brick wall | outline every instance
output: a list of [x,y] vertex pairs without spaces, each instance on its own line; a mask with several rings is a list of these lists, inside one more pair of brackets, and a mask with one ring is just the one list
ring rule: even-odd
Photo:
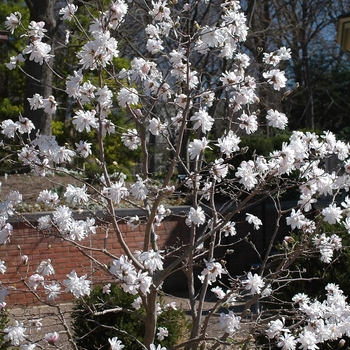
[[[3,286],[7,288],[9,293],[6,299],[7,305],[21,305],[38,303],[37,299],[28,289],[23,282],[28,282],[28,277],[32,275],[42,260],[51,259],[56,272],[52,278],[63,281],[72,270],[76,271],[79,277],[87,273],[92,283],[102,283],[110,280],[110,276],[94,264],[75,247],[71,244],[54,235],[43,235],[22,221],[12,221],[14,231],[9,244],[0,246],[0,259],[4,261],[7,268],[5,275],[0,275],[0,280]],[[260,230],[254,231],[252,225],[248,225],[245,221],[245,214],[242,213],[235,217],[237,232],[235,237],[222,238],[222,243],[226,247],[217,249],[215,256],[219,258],[225,255],[228,244],[250,233],[250,237],[259,252],[263,254],[270,243],[275,216],[273,205],[269,203],[263,203],[248,211],[263,220],[264,225]],[[184,207],[171,208],[175,215],[166,218],[159,227],[156,227],[156,233],[159,237],[158,241],[159,249],[188,243],[189,229],[185,223],[183,217],[176,214],[184,210]],[[106,226],[97,230],[97,235],[92,235],[79,243],[85,247],[85,252],[103,264],[109,265],[113,258],[96,249],[106,249],[117,257],[123,254],[116,236],[111,229],[106,236]],[[259,264],[260,260],[259,256],[249,243],[244,241],[233,246],[234,254],[224,256],[227,261],[227,267],[232,275],[237,275],[249,270],[251,266]],[[120,229],[126,242],[132,252],[136,250],[142,250],[143,244],[143,225],[133,231],[124,223],[120,223]],[[165,282],[163,288],[168,292],[180,291],[186,288],[186,280],[183,273],[179,270],[170,276]],[[122,210],[115,214],[120,217],[124,216],[143,215],[135,210]],[[281,220],[282,229],[274,244],[281,240],[286,234],[285,220]],[[62,292],[60,301],[72,300],[72,294]],[[35,214],[26,216],[27,220],[34,224],[39,216]],[[21,262],[21,255],[27,255],[30,259],[25,267]],[[38,296],[47,300],[41,286],[37,289]],[[165,260],[165,264],[170,262]]]
[[[28,277],[34,274],[36,269],[42,260],[50,259],[55,269],[55,275],[45,279],[56,279],[60,281],[67,279],[66,275],[75,270],[79,276],[87,274],[92,283],[100,283],[112,279],[109,275],[92,263],[90,259],[82,254],[78,248],[54,235],[44,235],[39,232],[23,221],[11,221],[14,231],[9,244],[0,246],[0,259],[4,261],[7,268],[6,273],[0,277],[1,284],[9,291],[6,299],[7,305],[20,305],[38,303],[37,298],[29,291],[23,282],[28,282]],[[123,253],[113,230],[109,230],[107,235],[105,226],[101,226],[95,234],[79,242],[83,246],[86,253],[102,263],[108,265],[112,262],[113,258],[97,249],[107,248],[108,252],[118,257]],[[174,215],[165,219],[160,226],[156,227],[156,232],[159,237],[158,243],[160,250],[179,241],[188,241],[189,230],[182,217]],[[142,250],[143,244],[143,226],[141,225],[133,231],[123,221],[119,226],[125,240],[131,251]],[[62,293],[60,301],[72,300],[72,293]],[[33,214],[26,217],[34,225],[38,215]],[[21,255],[27,255],[29,259],[27,266],[22,264]],[[37,291],[38,296],[46,300],[44,292],[40,286]],[[126,215],[136,215],[130,210],[116,214],[119,216]]]

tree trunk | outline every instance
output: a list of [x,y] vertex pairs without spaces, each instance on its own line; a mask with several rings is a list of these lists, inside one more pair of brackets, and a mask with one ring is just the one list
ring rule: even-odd
[[[26,84],[26,97],[32,97],[36,92],[45,98],[48,98],[52,93],[53,73],[49,66],[45,62],[41,65],[27,59],[25,69],[28,74]],[[43,21],[45,22],[45,28],[48,32],[46,33],[48,37],[53,38],[56,30],[56,21],[54,11],[56,0],[26,0],[26,3],[30,11],[30,20],[38,22]],[[36,133],[39,129],[41,134],[48,135],[52,135],[52,115],[47,113],[42,109],[31,110],[27,99],[25,99],[24,106],[25,116],[29,118],[34,124],[36,129]],[[49,42],[52,48],[50,54],[54,54],[54,44]],[[42,42],[47,42],[45,37]],[[48,63],[52,65],[52,60]]]
[[150,292],[147,296],[147,305],[145,305],[146,313],[145,335],[144,336],[144,344],[148,349],[150,348],[150,344],[154,343],[154,338],[156,331],[157,316],[156,307],[157,290],[153,287],[152,286]]

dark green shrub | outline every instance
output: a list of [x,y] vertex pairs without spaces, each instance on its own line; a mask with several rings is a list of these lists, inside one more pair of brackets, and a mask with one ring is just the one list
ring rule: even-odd
[[[142,343],[145,330],[144,315],[144,310],[142,307],[136,311],[131,306],[136,297],[125,292],[117,285],[110,286],[111,293],[107,294],[102,293],[102,286],[97,286],[93,288],[89,297],[77,300],[72,313],[73,323],[73,329],[75,334],[77,346],[81,349],[109,349],[109,345],[108,338],[118,337],[125,346],[126,349],[133,349],[138,350],[143,348],[134,340],[137,339]],[[161,341],[162,346],[168,347],[177,343],[189,329],[184,311],[180,310],[167,309],[162,312],[158,319],[157,327],[167,327],[170,336]],[[110,312],[93,317],[92,312],[117,308],[117,307],[125,309],[123,311],[115,312]]]
[[7,333],[3,333],[3,331],[9,324],[9,320],[7,312],[4,309],[0,311],[0,350],[7,350],[9,347],[10,342],[5,342],[4,338],[6,334]]

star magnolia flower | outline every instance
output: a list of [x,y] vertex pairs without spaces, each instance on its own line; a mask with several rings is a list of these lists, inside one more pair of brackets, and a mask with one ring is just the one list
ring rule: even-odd
[[197,139],[196,139],[191,142],[190,143],[188,149],[190,155],[190,159],[194,160],[194,159],[198,158],[201,153],[207,148],[212,149],[208,146],[209,142],[204,136],[201,140]]
[[163,270],[163,264],[162,260],[165,258],[160,254],[164,252],[162,251],[155,251],[151,250],[149,251],[143,252],[138,256],[138,260],[144,264],[145,269],[149,269],[152,273],[157,270]]
[[324,217],[324,221],[326,221],[330,224],[340,223],[342,216],[342,210],[341,208],[336,206],[336,204],[332,204],[322,210],[322,214]]
[[115,203],[120,203],[121,199],[128,196],[130,194],[125,186],[124,181],[119,181],[110,185],[112,186],[110,187],[104,187],[103,192],[102,190],[102,195],[111,200]]
[[16,135],[15,134],[19,127],[16,123],[9,119],[5,120],[4,120],[1,125],[2,131],[1,133],[5,135],[8,138],[12,138]]
[[57,106],[57,102],[55,100],[54,96],[50,95],[47,99],[43,99],[43,107],[45,112],[49,114],[54,114],[56,112]]
[[60,293],[61,293],[61,287],[58,283],[54,282],[51,282],[51,284],[48,284],[44,283],[43,285],[45,292],[47,295],[47,299],[48,301],[52,301],[58,298]]
[[277,336],[279,336],[282,331],[287,331],[287,329],[284,329],[285,323],[285,321],[283,317],[282,320],[277,319],[277,320],[272,321],[268,324],[269,326],[269,328],[265,331],[269,339],[272,339],[276,337]]
[[43,260],[40,264],[36,270],[36,274],[37,273],[43,276],[47,276],[54,275],[55,273],[55,271],[51,263],[51,260],[49,259],[45,260]]
[[270,110],[267,111],[267,115],[266,118],[268,121],[268,125],[284,130],[288,122],[286,115],[275,110],[270,109]]
[[253,133],[258,130],[258,125],[257,116],[254,114],[248,115],[244,113],[238,118],[239,123],[240,122],[239,126],[240,128],[245,130],[247,134],[249,134]]
[[301,229],[304,225],[306,223],[306,219],[304,215],[302,214],[300,210],[299,209],[296,213],[295,209],[292,209],[292,211],[289,217],[286,218],[287,225],[290,225],[292,230],[293,230],[296,228]]
[[75,143],[76,148],[77,146],[77,151],[83,158],[87,158],[88,156],[92,154],[91,145],[93,144],[86,141],[81,141],[80,139],[79,144]]
[[225,237],[232,236],[236,235],[237,234],[235,226],[235,222],[232,222],[230,221],[225,224],[225,226],[219,231],[224,234]]
[[21,53],[16,56],[11,56],[10,58],[10,62],[8,63],[6,63],[6,67],[10,70],[12,70],[17,67],[18,64],[25,61],[25,60],[22,54]]
[[205,111],[204,110],[200,110],[194,114],[190,119],[190,120],[195,122],[195,125],[194,123],[193,127],[195,130],[201,127],[202,132],[205,133],[211,130],[215,120]]
[[221,158],[215,160],[214,164],[210,170],[210,174],[213,175],[214,179],[218,181],[216,182],[221,182],[221,180],[227,176],[228,172],[228,164],[225,164],[223,159]]
[[141,308],[142,304],[142,299],[140,296],[136,298],[131,305],[135,310],[139,310]]
[[77,130],[77,131],[81,132],[85,129],[87,132],[91,132],[91,128],[96,128],[98,127],[96,115],[96,111],[95,110],[89,111],[78,110],[73,118],[72,122],[75,126]]
[[128,5],[123,1],[125,0],[119,0],[115,1],[111,4],[109,9],[110,13],[110,21],[112,29],[116,29],[117,27],[122,21],[128,10]]
[[26,337],[25,333],[26,329],[26,328],[23,327],[23,323],[21,323],[16,320],[14,326],[5,327],[4,332],[7,333],[4,337],[5,342],[6,341],[10,341],[12,346],[19,346],[21,342],[25,341]]
[[138,103],[139,99],[138,94],[136,89],[132,88],[122,88],[119,92],[117,96],[117,98],[119,102],[119,106],[123,108],[124,108],[128,105],[134,105]]
[[223,299],[226,295],[226,294],[222,289],[222,288],[218,286],[211,289],[211,290],[215,295],[218,299]]
[[164,340],[164,338],[169,336],[169,332],[168,332],[167,328],[163,327],[158,327],[157,339],[160,341]]
[[167,123],[162,123],[159,118],[152,118],[150,121],[149,128],[150,132],[154,135],[156,136],[162,133],[166,133]]
[[167,1],[161,1],[162,0],[155,2],[156,1],[152,1],[152,3],[153,9],[149,11],[149,13],[153,18],[154,16],[154,20],[159,21],[169,21],[171,20],[170,15],[170,10],[167,6]]
[[125,347],[124,346],[120,340],[119,341],[117,337],[113,337],[112,339],[108,338],[108,340],[110,344],[110,349],[113,350],[120,350]]
[[255,165],[253,161],[249,160],[248,162],[244,161],[243,160],[238,168],[237,167],[236,177],[241,178],[239,182],[244,185],[244,187],[248,190],[249,190],[253,189],[258,182],[256,178],[259,174],[260,173],[256,172]]
[[247,276],[247,279],[242,282],[246,287],[245,288],[246,290],[250,290],[252,294],[260,294],[261,292],[261,290],[265,285],[264,281],[263,281],[261,276],[257,275],[256,272],[253,276],[251,272],[249,272]]
[[300,349],[305,350],[314,350],[318,349],[316,335],[314,332],[307,330],[303,329],[305,330],[300,334],[299,335],[299,339],[298,337],[297,342],[301,344],[299,347]]
[[40,94],[36,93],[35,93],[32,98],[27,98],[27,99],[29,103],[31,111],[32,110],[36,110],[42,108],[43,108],[44,104],[43,103],[43,98]]
[[121,139],[124,145],[128,148],[132,150],[136,150],[141,144],[141,140],[136,129],[131,129],[124,133],[123,132]]
[[222,313],[220,315],[220,328],[225,332],[231,335],[241,328],[240,323],[241,317],[237,316],[231,311],[230,310],[228,314]]
[[295,350],[297,342],[294,336],[291,334],[287,332],[283,333],[285,334],[279,336],[277,346],[281,348],[283,349],[281,350]]
[[76,5],[72,4],[68,4],[67,6],[61,9],[60,8],[59,15],[62,16],[62,19],[65,20],[71,21],[73,18],[75,13],[78,9],[78,7]]
[[190,209],[190,213],[189,211],[188,216],[186,219],[186,224],[191,227],[192,223],[196,225],[197,226],[199,226],[205,223],[205,214],[203,210],[199,205],[196,209],[192,207]]
[[141,178],[138,178],[138,181],[133,184],[130,189],[131,194],[132,194],[136,199],[143,200],[147,198],[148,190],[145,184]]
[[11,13],[10,16],[6,17],[5,25],[8,30],[13,34],[15,29],[21,24],[21,20],[22,16],[19,12],[13,12],[15,13]]
[[79,278],[74,270],[69,274],[66,276],[69,278],[64,280],[63,283],[66,287],[65,291],[67,292],[71,292],[76,298],[78,298],[85,295],[90,295],[90,285],[91,281],[86,281],[87,275],[82,276],[80,277]]
[[67,203],[71,203],[74,205],[78,205],[82,202],[87,203],[89,199],[89,195],[85,192],[88,190],[86,189],[86,185],[84,183],[83,187],[76,187],[70,184],[68,184],[66,191],[63,196],[66,198]]
[[34,41],[28,46],[24,49],[22,53],[25,54],[30,54],[29,59],[30,60],[40,64],[41,65],[45,62],[47,62],[52,58],[55,56],[48,53],[51,51],[51,46],[48,44],[44,43],[40,41]]
[[30,134],[33,129],[35,129],[35,127],[33,123],[27,117],[23,117],[20,113],[19,117],[19,121],[15,122],[18,126],[18,130],[21,134],[26,133]]
[[268,80],[269,83],[273,85],[274,89],[278,91],[282,88],[286,86],[286,82],[287,80],[284,74],[284,71],[280,71],[279,69],[274,69],[263,73],[263,77]]
[[132,230],[136,229],[140,224],[141,223],[140,219],[136,214],[135,216],[130,218],[127,222],[127,224],[131,229]]
[[219,143],[215,144],[216,146],[220,147],[220,151],[228,157],[230,157],[233,152],[235,152],[239,151],[240,147],[238,145],[241,140],[231,129],[226,136],[223,136],[217,140],[218,142]]
[[216,262],[212,261],[214,260],[209,261],[209,262],[204,259],[205,265],[206,263],[206,268],[201,272],[202,276],[208,276],[208,283],[211,284],[211,283],[216,281],[217,277],[221,278],[221,274],[227,274],[227,273],[220,263]]
[[249,224],[253,224],[255,230],[259,230],[260,226],[262,225],[262,221],[257,217],[251,214],[247,213],[246,216],[246,220]]
[[34,291],[37,290],[38,286],[44,281],[44,277],[36,273],[35,274],[29,277],[28,280],[28,284],[29,288],[33,289]]

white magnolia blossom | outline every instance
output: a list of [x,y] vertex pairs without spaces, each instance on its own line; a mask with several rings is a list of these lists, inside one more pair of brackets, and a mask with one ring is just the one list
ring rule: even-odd
[[231,311],[230,310],[228,314],[222,313],[220,313],[220,327],[224,332],[229,334],[232,335],[238,331],[241,327],[240,323],[241,317],[237,316]]
[[79,205],[82,203],[87,203],[89,199],[89,195],[87,193],[86,194],[87,190],[85,183],[82,187],[77,187],[70,184],[69,183],[64,194],[64,196],[66,199],[67,203],[71,203],[73,205]]
[[255,273],[254,276],[250,271],[247,275],[247,279],[243,281],[244,286],[245,284],[245,289],[250,291],[253,294],[260,294],[262,289],[265,285],[265,283],[262,278],[262,277]]
[[268,122],[268,125],[284,130],[288,122],[288,119],[284,113],[281,113],[275,110],[270,109],[267,111],[267,115],[266,118]]
[[120,350],[125,347],[122,343],[117,337],[113,337],[112,339],[110,338],[109,337],[108,341],[110,345],[110,349],[113,350]]
[[211,130],[212,127],[214,123],[214,119],[204,110],[199,110],[199,111],[194,113],[194,115],[189,119],[194,122],[195,122],[193,126],[194,130],[195,129],[201,128],[202,132],[205,133]]
[[187,217],[186,219],[186,223],[189,227],[190,226],[193,224],[197,226],[203,225],[205,223],[206,217],[205,219],[205,214],[202,208],[200,207],[195,208],[191,207]]
[[165,337],[168,337],[169,335],[169,330],[168,332],[167,328],[163,327],[159,327],[157,328],[158,330],[157,337],[158,341],[161,341],[165,339]]
[[138,94],[136,89],[132,88],[122,88],[119,92],[117,96],[117,98],[119,102],[119,106],[124,108],[128,105],[135,105],[138,103],[139,99]]
[[51,284],[45,283],[43,285],[44,289],[46,294],[47,294],[47,299],[48,301],[52,301],[58,298],[61,293],[61,287],[58,283],[54,282],[49,283]]
[[10,326],[5,328],[4,330],[5,334],[4,339],[6,341],[10,341],[11,345],[15,346],[19,346],[22,342],[26,340],[26,333],[25,335],[26,328],[24,328],[23,323],[21,323],[16,320],[14,326]]
[[54,275],[55,273],[55,271],[51,263],[51,259],[46,259],[48,260],[43,260],[39,265],[36,270],[36,273],[40,274],[42,276],[47,276]]
[[90,285],[91,281],[86,280],[87,276],[87,275],[82,276],[78,277],[76,272],[74,270],[69,274],[67,275],[68,279],[64,279],[63,283],[66,287],[65,291],[67,292],[71,292],[76,298],[78,298],[85,295],[90,295],[90,290],[91,292]]
[[110,187],[104,187],[103,192],[102,190],[102,195],[111,200],[115,203],[120,203],[121,200],[129,195],[129,192],[123,181],[117,181],[119,182],[112,183]]
[[61,9],[60,8],[59,15],[63,17],[62,18],[63,20],[67,20],[69,21],[73,19],[75,13],[78,9],[78,7],[76,5],[72,4],[68,4],[67,6]]
[[221,278],[221,274],[227,274],[226,270],[225,270],[219,262],[215,262],[214,260],[208,261],[204,260],[206,266],[204,270],[201,272],[202,276],[207,277],[209,285],[210,284],[218,279],[216,278]]
[[123,133],[121,138],[124,145],[128,148],[132,150],[136,150],[141,144],[141,139],[138,135],[138,133],[136,129],[133,129],[129,130],[125,133]]
[[15,13],[11,13],[10,16],[6,17],[5,25],[8,30],[13,34],[15,29],[21,24],[22,15],[18,12],[13,12]]
[[144,182],[141,178],[137,178],[139,179],[131,186],[130,191],[130,192],[136,199],[143,200],[147,198],[148,190],[146,185]]
[[211,148],[208,146],[209,142],[204,136],[201,140],[197,139],[193,140],[189,145],[189,149],[190,158],[193,160],[197,158],[203,153],[206,148]]
[[249,224],[253,224],[255,230],[259,230],[261,225],[262,225],[262,222],[258,217],[248,213],[246,215],[246,220]]
[[[144,18],[147,22],[137,35],[137,43],[131,43],[134,49],[147,54],[142,57],[132,56],[131,51],[119,53],[128,43],[129,38],[119,47],[116,37],[123,37],[123,23],[129,14],[130,3],[124,0],[113,0],[107,8],[99,10],[84,33],[75,64],[81,67],[66,77],[64,90],[70,101],[56,101],[55,97],[35,93],[27,99],[31,110],[54,114],[59,107],[66,106],[76,134],[89,133],[89,141],[77,140],[75,152],[69,145],[59,145],[55,136],[41,135],[29,118],[19,115],[18,120],[5,119],[1,122],[2,146],[6,150],[8,138],[21,141],[17,159],[37,176],[45,176],[61,166],[70,170],[78,155],[80,164],[99,165],[101,170],[100,186],[67,184],[63,195],[66,205],[60,205],[58,193],[46,190],[40,191],[37,201],[51,207],[53,214],[40,216],[36,228],[45,235],[52,234],[74,244],[96,233],[95,219],[76,220],[72,207],[85,206],[97,193],[102,207],[112,213],[112,206],[122,202],[133,203],[143,212],[142,219],[136,214],[111,219],[113,226],[126,224],[132,231],[143,224],[136,234],[149,233],[144,251],[124,250],[124,254],[114,258],[108,271],[124,291],[135,296],[132,307],[137,310],[143,306],[149,314],[160,315],[163,310],[154,298],[169,272],[163,262],[166,253],[156,245],[163,244],[162,229],[168,225],[163,221],[170,212],[165,201],[178,192],[176,187],[185,186],[194,202],[180,214],[188,226],[193,246],[184,247],[189,253],[176,268],[182,267],[187,272],[193,268],[193,261],[204,261],[204,269],[198,276],[205,288],[227,274],[231,289],[224,291],[221,284],[210,289],[221,302],[231,306],[236,293],[259,299],[271,296],[276,284],[267,270],[257,273],[250,272],[233,283],[224,264],[214,253],[215,245],[236,243],[236,235],[244,221],[232,217],[235,211],[246,214],[245,220],[258,231],[262,224],[260,218],[247,212],[255,197],[270,192],[276,204],[279,199],[277,189],[292,184],[300,193],[294,205],[284,211],[290,231],[299,230],[308,253],[319,252],[321,261],[328,264],[342,247],[342,239],[337,235],[320,231],[312,216],[316,202],[318,218],[331,225],[338,224],[350,233],[350,200],[348,195],[339,205],[338,198],[350,190],[350,144],[336,139],[332,132],[322,133],[293,131],[289,140],[266,157],[255,153],[252,158],[234,166],[233,159],[247,150],[240,146],[241,134],[253,134],[265,125],[283,130],[287,128],[288,116],[268,106],[263,115],[257,113],[259,85],[264,84],[271,89],[279,91],[287,86],[287,79],[280,63],[291,59],[291,48],[282,47],[272,52],[262,52],[263,73],[256,77],[249,76],[251,57],[239,51],[248,34],[246,18],[239,1],[222,2],[215,15],[191,26],[191,36],[183,30],[183,26],[199,7],[211,6],[208,1],[177,4],[164,0],[148,1]],[[316,350],[320,344],[350,336],[350,307],[343,292],[334,283],[326,286],[326,299],[319,301],[299,292],[291,299],[296,305],[287,312],[298,311],[298,322],[289,323],[282,316],[271,318],[267,324],[260,324],[261,317],[254,318],[257,330],[282,350]],[[26,47],[16,56],[11,56],[6,66],[9,70],[20,69],[25,59],[55,69],[51,63],[53,55],[44,21],[31,21],[25,29],[20,12],[15,12],[6,17],[5,26],[10,33],[21,30],[26,39]],[[52,261],[45,257],[36,270],[26,276],[25,282],[32,292],[44,292],[49,303],[54,302],[63,292],[62,287],[77,298],[90,295],[91,283],[86,275],[79,277],[74,270],[62,281],[54,281],[51,276],[55,273]],[[129,180],[108,175],[105,143],[112,133],[118,135],[128,152],[141,148],[145,163],[131,167]],[[0,244],[8,244],[14,229],[7,219],[17,214],[16,208],[23,200],[18,191],[12,191],[0,202]],[[159,181],[148,167],[149,152],[146,140],[151,133],[170,154],[162,159],[164,168],[172,171]],[[17,321],[4,329],[4,339],[20,349],[34,349],[37,344],[28,342],[25,325]],[[233,336],[241,329],[241,319],[231,311],[220,314],[220,329],[228,336]],[[80,29],[78,5],[68,3],[59,12],[62,20],[71,21]],[[226,59],[232,68],[218,73],[205,71],[211,64],[198,65],[194,62],[211,62],[211,55],[215,55],[217,67]],[[284,241],[284,259],[295,258],[288,249],[294,249],[300,242],[287,235]],[[222,212],[215,207],[219,192],[230,198],[235,207],[225,205]],[[116,336],[101,345],[120,350],[125,347]],[[45,334],[41,341],[56,346],[59,336],[57,332]],[[166,327],[159,327],[153,336],[162,341],[170,335]],[[227,108],[224,113],[210,115],[211,107],[224,102]],[[114,65],[118,56],[131,58],[126,67],[121,69]],[[30,267],[32,260],[19,252],[20,268]],[[336,169],[329,171],[323,164],[328,157],[335,159]],[[0,273],[7,274],[10,264],[0,259]],[[114,125],[121,109],[126,125]],[[68,47],[70,32],[68,28],[60,40]],[[4,288],[0,294],[0,310],[6,306]],[[101,293],[109,295],[111,284],[106,282]],[[166,350],[159,345],[150,344],[150,350]],[[213,237],[213,246],[201,238]],[[120,242],[124,242],[128,231],[121,233]],[[182,176],[179,185],[174,182],[176,175]],[[164,307],[176,310],[174,302]],[[96,151],[102,154],[93,164]],[[328,197],[329,201],[325,206],[320,199]],[[182,250],[178,250],[175,258],[182,257]],[[116,252],[106,251],[107,258]],[[174,169],[184,171],[177,175]]]

